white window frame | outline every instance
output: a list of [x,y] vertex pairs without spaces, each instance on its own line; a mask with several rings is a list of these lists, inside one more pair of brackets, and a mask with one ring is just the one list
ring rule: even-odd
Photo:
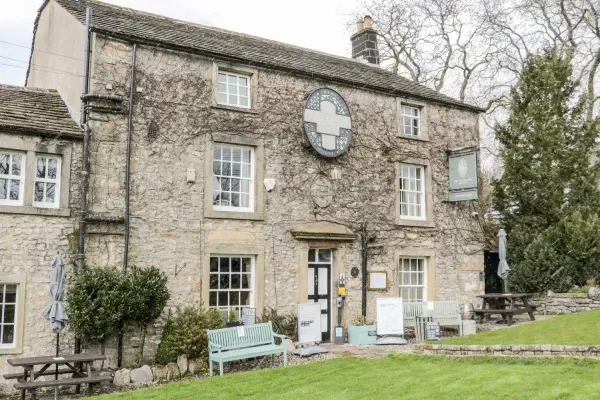
[[[214,211],[223,211],[249,213],[254,212],[255,190],[255,171],[256,167],[255,158],[255,151],[254,147],[222,143],[215,143],[213,149],[211,167],[213,183],[213,193],[217,191],[217,187],[218,177],[224,177],[230,179],[239,179],[240,181],[245,180],[249,181],[249,198],[248,207],[238,207],[223,205],[214,205],[214,199],[212,207]],[[237,148],[245,150],[250,150],[250,177],[246,178],[242,177],[242,166],[240,165],[240,177],[217,175],[214,172],[214,152],[217,147],[228,148],[232,149]]]
[[[427,216],[426,203],[426,194],[427,196],[426,187],[426,167],[422,165],[408,164],[399,164],[398,179],[400,180],[399,187],[399,211],[400,219],[405,220],[416,220],[421,221],[426,220]],[[402,212],[402,204],[413,205],[417,205],[417,203],[402,203],[402,196],[403,192],[410,194],[420,194],[420,202],[421,212],[419,216],[404,215]],[[410,176],[405,178],[403,175],[403,168],[414,168],[415,172],[415,187],[416,185],[416,171],[420,170],[421,191],[406,189],[404,188],[401,182],[403,178],[413,180]]]
[[[256,255],[240,254],[210,254],[209,260],[208,285],[208,308],[217,310],[222,313],[226,311],[228,316],[232,307],[229,303],[226,308],[218,305],[218,297],[217,300],[217,306],[210,306],[210,297],[211,293],[217,293],[237,291],[238,293],[247,292],[249,293],[249,305],[239,305],[238,318],[241,318],[241,307],[245,306],[248,307],[255,307],[256,285]],[[217,289],[210,288],[210,280],[211,276],[216,274],[219,278],[222,275],[228,274],[230,278],[229,282],[231,287],[231,258],[249,258],[251,261],[250,283],[249,281],[250,289],[241,289],[241,279],[240,282],[240,289],[234,289],[230,288],[224,289],[217,288]],[[219,262],[219,269],[216,273],[210,270],[210,263],[212,258],[229,258],[230,262],[229,272],[222,273],[220,270],[220,259]],[[240,265],[240,276],[241,274],[241,263]],[[220,286],[220,279],[218,279],[219,284]],[[240,304],[241,302],[241,295],[240,297]]]
[[[18,324],[20,319],[19,313],[20,303],[19,305],[20,284],[12,282],[10,283],[1,282],[0,280],[0,288],[2,289],[0,292],[0,349],[12,349],[16,348],[17,344],[17,340],[19,332],[19,328]],[[15,310],[14,313],[14,319],[12,324],[6,324],[3,320],[4,316],[6,293],[6,285],[12,285],[16,286],[15,301],[14,303],[9,303],[9,305],[14,305]],[[13,342],[9,344],[1,342],[4,332],[4,326],[13,324]]]
[[[0,179],[7,179],[9,182],[7,186],[7,199],[0,199],[0,205],[22,206],[24,203],[24,188],[26,176],[26,159],[28,153],[1,149],[0,153],[3,154],[9,155],[9,174],[0,174]],[[10,180],[20,180],[19,189],[19,200],[10,200]],[[12,170],[12,160],[15,155],[21,156],[21,175],[15,175],[11,174]]]
[[[403,298],[403,302],[420,302],[427,301],[428,297],[428,284],[427,280],[428,272],[428,257],[400,256],[398,260],[397,271],[397,279],[398,295],[402,298],[402,288],[423,288],[423,297],[420,299],[407,299]],[[418,260],[422,261],[423,269],[421,272],[417,271],[413,271],[422,274],[423,284],[412,284],[412,281],[408,284],[403,284],[403,278],[404,274],[408,274],[410,282],[410,276],[413,272],[412,269],[409,271],[403,271],[404,260],[408,260],[410,264],[411,260]]]
[[[251,75],[230,72],[228,71],[219,69],[217,73],[217,103],[223,105],[247,109],[251,109]],[[230,85],[229,80],[230,76],[236,78],[237,82],[235,86],[236,90],[237,103],[230,102]],[[221,75],[225,76],[225,91],[221,91],[220,85],[224,83],[221,81]],[[240,86],[239,82],[239,78],[245,78],[248,86]],[[240,88],[247,88],[247,96],[241,96],[240,94]],[[240,104],[240,97],[247,97],[247,105]],[[226,101],[224,102],[219,99],[220,94],[226,95]]]
[[[401,104],[402,125],[401,132],[403,136],[414,137],[421,137],[421,118],[422,112],[421,107],[416,106],[408,104]],[[413,131],[414,127],[412,123],[415,119],[417,122],[417,134],[414,134]],[[410,122],[410,133],[406,133],[407,120],[411,121]],[[412,112],[416,109],[417,113],[416,117]],[[407,112],[409,109],[411,112]]]
[[[58,208],[60,203],[61,184],[62,164],[62,157],[57,155],[44,154],[36,153],[34,171],[35,169],[33,187],[33,204],[35,207],[46,208]],[[37,182],[46,183],[55,183],[55,191],[54,202],[51,203],[43,201],[39,202],[35,200],[35,186]],[[57,161],[57,165],[56,178],[54,179],[45,177],[41,178],[37,177],[37,163],[40,158],[46,159],[45,171],[47,176],[48,170],[47,166],[49,160],[53,159]],[[46,185],[44,188],[43,199],[46,199]]]

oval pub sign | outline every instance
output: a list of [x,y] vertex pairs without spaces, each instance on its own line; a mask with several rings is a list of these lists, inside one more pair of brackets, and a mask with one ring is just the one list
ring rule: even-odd
[[312,146],[322,156],[334,158],[343,154],[347,151],[352,136],[350,111],[345,101],[340,94],[333,90],[326,88],[320,88],[309,94],[304,111],[304,129]]

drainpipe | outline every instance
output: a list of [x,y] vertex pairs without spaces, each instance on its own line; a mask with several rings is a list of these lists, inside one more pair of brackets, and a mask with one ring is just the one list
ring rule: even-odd
[[[124,226],[124,233],[125,237],[124,241],[123,270],[126,272],[128,268],[128,254],[130,234],[130,172],[133,122],[133,111],[134,101],[135,81],[136,61],[137,45],[133,43],[132,51],[131,66],[130,89],[128,124],[128,131],[126,152],[125,195]],[[121,320],[118,336],[117,351],[117,365],[120,369],[122,365],[123,351],[123,332],[124,324]]]
[[361,263],[362,293],[362,299],[361,303],[362,309],[362,315],[366,318],[367,310],[367,253],[368,245],[367,228],[367,224],[368,223],[364,222],[361,229],[361,257],[362,265]]
[[125,210],[124,212],[125,222],[124,226],[125,232],[123,262],[123,269],[127,272],[128,264],[128,254],[130,234],[130,175],[131,153],[132,142],[133,120],[134,93],[135,89],[136,56],[137,44],[133,43],[131,65],[130,97],[129,102],[128,131],[126,154],[125,189]]
[[[90,130],[87,121],[87,100],[83,97],[89,92],[89,80],[88,76],[90,67],[90,28],[92,16],[92,9],[87,6],[86,11],[84,58],[84,74],[82,96],[82,101],[80,119],[80,124],[84,129],[84,136],[82,152],[81,188],[80,189],[80,207],[78,221],[78,244],[77,269],[85,269],[85,238],[86,226],[87,204],[87,196],[89,189],[89,156]],[[74,347],[74,353],[77,354],[81,352],[81,343],[80,339],[76,337]],[[77,394],[79,391],[79,384],[76,388]]]
[[84,128],[83,155],[81,176],[82,176],[80,199],[79,221],[77,268],[84,269],[85,233],[86,228],[87,200],[87,196],[89,188],[89,159],[88,155],[89,151],[90,131],[87,122],[87,117],[86,113],[87,107],[87,99],[84,97],[88,94],[89,88],[89,81],[88,76],[89,72],[90,36],[90,27],[92,15],[92,11],[89,6],[86,10],[86,17],[85,34],[86,32],[84,51],[84,73],[82,97],[82,101],[80,115],[80,125]]

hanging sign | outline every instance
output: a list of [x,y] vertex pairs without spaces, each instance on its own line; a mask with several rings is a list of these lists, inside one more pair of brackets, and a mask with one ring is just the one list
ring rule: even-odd
[[321,307],[320,303],[312,302],[313,303],[298,304],[298,334],[299,342],[302,343],[321,342],[322,338],[320,322],[321,322]]
[[477,162],[477,154],[474,150],[468,153],[454,154],[449,155],[449,201],[455,201],[478,200],[478,185]]
[[376,304],[377,314],[377,335],[404,335],[403,316],[403,305],[402,298],[377,298]]
[[349,108],[342,96],[335,91],[327,88],[319,88],[310,94],[307,100],[304,111],[304,129],[311,145],[320,155],[331,158],[339,156],[347,152],[352,135],[351,131],[352,127],[350,112]]

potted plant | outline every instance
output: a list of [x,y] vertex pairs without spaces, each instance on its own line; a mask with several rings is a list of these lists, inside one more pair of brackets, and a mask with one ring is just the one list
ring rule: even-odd
[[376,325],[369,321],[367,321],[366,317],[361,315],[361,316],[355,318],[348,326],[348,343],[358,345],[371,345],[376,343],[377,336],[376,335]]
[[228,316],[226,323],[226,327],[231,327],[242,326],[243,322],[239,320],[237,314],[233,311],[235,310],[230,310]]

